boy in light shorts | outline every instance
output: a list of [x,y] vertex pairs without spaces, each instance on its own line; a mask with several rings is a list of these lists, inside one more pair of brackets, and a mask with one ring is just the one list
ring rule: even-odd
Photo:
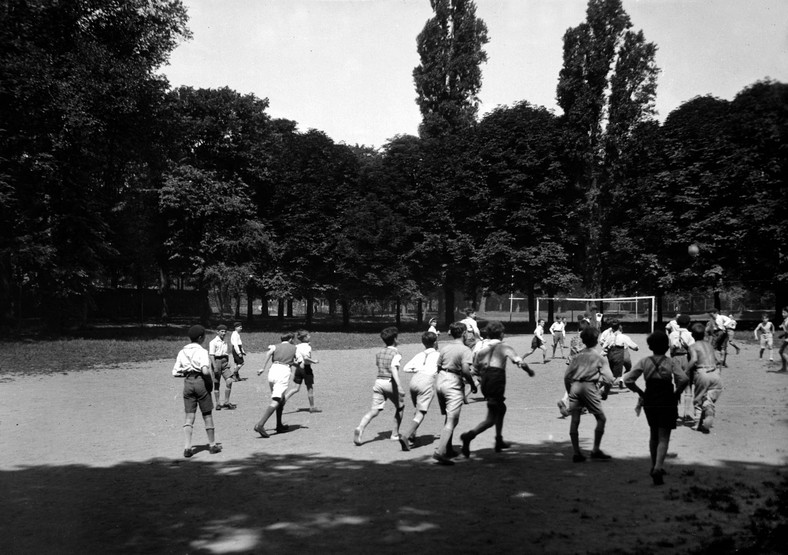
[[268,380],[271,391],[271,402],[265,411],[263,416],[258,423],[254,426],[254,430],[264,438],[270,437],[263,427],[272,414],[276,413],[276,433],[285,433],[289,428],[282,423],[282,414],[284,405],[286,401],[285,395],[289,385],[293,368],[302,361],[293,342],[294,334],[290,332],[281,335],[281,344],[269,346],[262,369],[258,371],[258,375],[263,373],[267,364],[271,362],[268,376]]
[[566,390],[568,394],[568,409],[571,415],[570,437],[574,453],[573,462],[583,462],[587,459],[582,453],[579,446],[579,425],[583,407],[595,416],[597,424],[595,430],[593,448],[590,455],[591,459],[604,460],[610,460],[610,456],[601,451],[600,446],[606,423],[606,417],[602,408],[602,399],[599,387],[600,381],[603,386],[608,386],[612,384],[614,379],[606,361],[594,348],[597,344],[599,333],[598,329],[588,326],[581,332],[580,337],[586,348],[573,359],[566,370],[564,381]]
[[401,356],[397,349],[398,328],[392,326],[382,330],[380,336],[386,346],[376,354],[377,377],[373,389],[373,397],[371,410],[365,414],[359,425],[354,431],[354,444],[358,446],[362,445],[362,437],[365,427],[384,409],[387,399],[395,405],[395,422],[390,439],[399,441],[400,437],[399,432],[404,406],[404,400],[405,394],[400,382],[399,371],[401,360]]
[[407,373],[414,373],[409,385],[410,392],[415,411],[410,427],[406,427],[406,431],[399,433],[399,441],[403,451],[408,451],[415,446],[415,433],[423,420],[435,395],[435,381],[438,369],[437,365],[439,353],[435,348],[437,341],[437,334],[427,331],[422,336],[422,340],[425,350],[417,354],[404,366],[403,371]]
[[760,347],[760,351],[759,358],[763,358],[766,347],[769,349],[769,362],[773,362],[773,341],[775,326],[769,319],[769,314],[763,314],[761,324],[760,322],[754,331],[754,338],[759,341]]

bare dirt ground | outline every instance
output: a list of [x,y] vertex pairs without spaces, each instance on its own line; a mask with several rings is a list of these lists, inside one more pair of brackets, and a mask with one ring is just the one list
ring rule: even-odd
[[[664,487],[653,486],[649,477],[648,430],[645,418],[634,416],[635,394],[616,391],[605,404],[609,424],[601,447],[615,457],[609,462],[572,463],[567,420],[561,419],[554,403],[562,393],[563,359],[535,365],[536,378],[514,368],[509,375],[505,437],[515,444],[508,452],[494,453],[492,429],[474,440],[472,457],[451,467],[435,466],[430,458],[442,425],[436,402],[419,430],[420,446],[407,454],[389,437],[394,414],[390,407],[371,423],[359,448],[352,443],[353,430],[370,405],[375,350],[321,351],[316,343],[316,398],[324,413],[309,414],[305,389],[293,398],[284,412],[291,431],[264,440],[251,431],[269,397],[265,376],[256,376],[263,354],[251,353],[242,374],[250,379],[235,386],[232,398],[238,410],[215,412],[217,438],[225,447],[221,454],[209,455],[199,415],[194,437],[200,451],[191,459],[182,458],[182,381],[170,377],[173,360],[41,377],[17,377],[0,384],[0,489],[4,510],[0,524],[4,553],[77,553],[132,552],[193,553],[400,553],[408,550],[429,553],[720,553],[743,549],[762,553],[769,526],[753,529],[752,523],[769,525],[779,496],[785,494],[788,447],[788,376],[758,358],[757,345],[746,344],[740,355],[730,355],[715,429],[707,436],[682,427],[673,433]],[[464,407],[455,440],[484,417],[485,405],[480,399]],[[585,415],[580,430],[584,447],[589,449],[595,420]],[[506,339],[520,352],[527,352],[531,335]],[[405,361],[421,349],[419,344],[400,346]],[[634,360],[647,355],[644,336],[633,336],[641,347]],[[407,418],[413,413],[408,399]]]

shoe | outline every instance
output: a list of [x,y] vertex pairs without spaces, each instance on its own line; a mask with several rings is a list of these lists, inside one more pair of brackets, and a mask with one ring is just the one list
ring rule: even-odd
[[441,455],[437,452],[433,452],[432,458],[438,462],[439,464],[447,466],[454,465],[455,463],[450,459],[445,456]]
[[735,347],[737,356],[739,353],[740,355],[740,348],[736,346]]
[[449,459],[457,458],[460,454],[460,453],[453,449],[447,449],[445,457]]
[[650,474],[654,485],[664,485],[664,481],[663,477],[664,475],[664,471],[660,470],[658,471],[652,471],[651,474]]
[[185,458],[190,458],[192,457],[194,453],[192,448],[187,448],[186,450],[185,448],[183,454]]
[[575,454],[572,459],[574,463],[581,463],[586,461],[586,457],[584,455],[580,454]]
[[210,446],[209,451],[212,454],[216,454],[221,452],[222,451],[222,447],[220,445],[216,444],[212,445],[214,446]]
[[612,456],[608,455],[600,450],[599,451],[591,452],[590,457],[591,459],[596,460],[608,460],[612,459]]
[[361,440],[363,431],[359,428],[354,429],[354,444],[358,446],[362,445],[362,441]]
[[503,450],[508,449],[511,447],[511,443],[507,442],[506,442],[499,436],[500,437],[496,437],[495,444],[495,449],[494,447],[495,452],[500,452]]
[[410,451],[411,446],[410,445],[410,441],[401,436],[399,438],[399,442],[401,446],[402,451]]
[[237,405],[230,403],[225,403],[223,406],[224,409],[229,410],[235,410],[237,407]]
[[470,433],[464,433],[459,436],[462,442],[461,454],[466,458],[469,458],[470,454],[470,444],[473,438],[471,437]]
[[560,413],[563,417],[568,417],[570,414],[568,409],[566,405],[563,400],[560,400],[556,402]]
[[289,431],[289,426],[285,424],[283,424],[276,427],[276,432],[279,433],[285,433]]
[[215,410],[218,411],[222,410],[223,406],[222,404],[217,403],[215,407]]
[[417,446],[416,440],[414,436],[411,436],[411,437],[407,439],[408,444],[411,449],[416,448]]
[[398,434],[393,434],[390,436],[390,440],[393,441],[400,441],[400,437],[402,437]]
[[311,413],[320,413],[324,412],[320,409],[315,407],[313,407],[309,409],[310,414]]
[[254,429],[262,438],[268,438],[270,437],[268,433],[261,427],[255,426]]

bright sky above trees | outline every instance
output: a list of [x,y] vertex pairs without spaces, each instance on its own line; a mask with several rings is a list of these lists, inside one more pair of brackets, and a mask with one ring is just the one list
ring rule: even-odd
[[[298,121],[301,130],[317,127],[336,141],[378,146],[397,134],[415,134],[421,118],[415,99],[412,71],[419,63],[415,39],[432,13],[429,0],[186,0],[194,40],[179,46],[172,55],[171,65],[162,69],[173,86],[224,87],[270,99],[270,114]],[[657,104],[660,119],[693,96],[711,94],[728,100],[752,82],[768,77],[783,82],[788,81],[788,1],[781,0],[623,0],[635,28],[644,30],[646,40],[658,44],[657,63],[662,70],[658,81]],[[562,37],[567,28],[578,25],[585,17],[587,0],[476,0],[478,16],[486,22],[489,32],[488,63],[483,66],[482,115],[498,105],[524,100],[556,110],[555,91],[562,60]]]

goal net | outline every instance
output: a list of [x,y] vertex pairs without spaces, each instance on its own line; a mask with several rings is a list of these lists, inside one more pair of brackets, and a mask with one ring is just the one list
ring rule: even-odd
[[[637,296],[633,297],[599,298],[536,297],[536,318],[548,320],[549,302],[553,301],[553,319],[560,316],[565,318],[568,324],[576,323],[588,314],[592,323],[603,328],[607,327],[607,322],[614,318],[621,322],[625,329],[632,332],[649,333],[654,331],[656,303],[654,296]],[[602,314],[601,322],[597,321],[597,314]]]

